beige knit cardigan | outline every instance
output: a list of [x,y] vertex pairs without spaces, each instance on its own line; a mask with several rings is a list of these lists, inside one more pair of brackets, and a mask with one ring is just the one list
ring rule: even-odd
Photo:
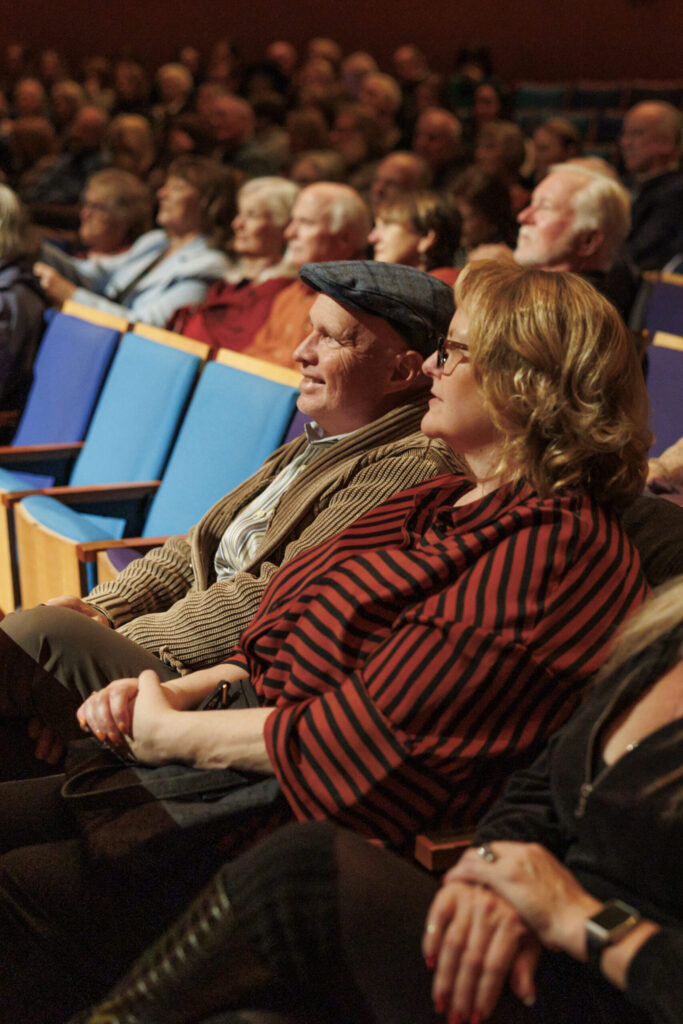
[[150,651],[181,673],[215,664],[229,656],[243,628],[252,620],[269,579],[282,563],[326,539],[393,494],[443,473],[457,472],[462,468],[451,451],[441,441],[429,441],[417,430],[426,406],[424,396],[393,410],[326,449],[322,455],[296,477],[275,510],[261,544],[242,571],[218,583],[213,560],[224,530],[240,509],[250,502],[307,444],[304,435],[278,449],[255,474],[214,505],[186,537],[176,536],[131,564],[112,581],[97,586],[86,599],[106,610],[121,633]]

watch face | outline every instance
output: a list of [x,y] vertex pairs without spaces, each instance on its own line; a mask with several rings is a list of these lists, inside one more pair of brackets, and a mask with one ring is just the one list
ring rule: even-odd
[[616,903],[608,903],[601,911],[594,915],[591,919],[595,924],[609,932],[633,917],[633,909],[624,905],[620,905]]

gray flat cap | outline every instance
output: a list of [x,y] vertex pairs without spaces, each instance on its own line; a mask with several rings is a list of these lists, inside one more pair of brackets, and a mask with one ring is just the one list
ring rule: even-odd
[[426,358],[435,350],[437,337],[446,333],[455,308],[452,288],[440,280],[422,271],[402,265],[381,262],[356,260],[304,264],[299,273],[301,280],[310,287],[329,296],[345,306],[385,319],[401,336],[410,348],[419,352]]

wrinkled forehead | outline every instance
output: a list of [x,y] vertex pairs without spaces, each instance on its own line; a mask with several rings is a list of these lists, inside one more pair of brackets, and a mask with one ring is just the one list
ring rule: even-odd
[[349,306],[323,293],[319,293],[312,306],[309,316],[312,325],[315,330],[323,331],[336,339],[360,347],[366,348],[372,345],[385,346],[393,351],[406,349],[408,346],[397,330],[384,318]]

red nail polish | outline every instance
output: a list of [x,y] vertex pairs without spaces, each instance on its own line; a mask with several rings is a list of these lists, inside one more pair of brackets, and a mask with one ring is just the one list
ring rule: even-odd
[[456,1011],[451,1011],[448,1018],[448,1024],[461,1024],[462,1020],[460,1013]]
[[470,1020],[470,1024],[481,1024],[482,1018],[481,1011],[477,1010],[471,1016]]
[[428,970],[434,970],[436,963],[436,957],[433,955],[429,955],[424,958],[426,966]]
[[439,995],[434,998],[434,1006],[435,1012],[440,1014],[446,1012],[446,996],[442,994]]

